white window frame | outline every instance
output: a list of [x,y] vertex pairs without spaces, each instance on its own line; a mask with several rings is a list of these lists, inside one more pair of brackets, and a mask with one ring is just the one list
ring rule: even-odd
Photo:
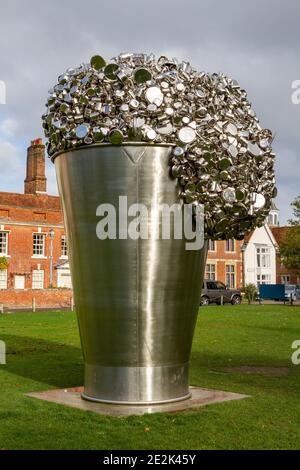
[[7,289],[7,282],[8,278],[7,273],[7,269],[3,269],[5,270],[0,270],[0,290],[3,289]]
[[231,238],[232,239],[229,239],[225,240],[225,252],[228,253],[234,253],[235,251],[235,240]]
[[[225,272],[226,286],[228,286],[231,288],[235,288],[236,286],[236,268],[235,264],[226,264],[225,268]],[[232,267],[233,269],[233,270],[231,269]]]
[[44,289],[44,270],[33,270],[32,273],[32,289]]
[[[33,242],[33,254],[32,258],[46,258],[45,255],[45,250],[46,234],[41,232],[35,232],[34,231],[32,240]],[[43,247],[42,253],[35,253],[35,246],[39,246],[36,244],[35,243],[35,237],[41,237],[39,238],[43,239],[43,243],[42,247]]]
[[214,263],[207,263],[205,269],[205,279],[210,279],[208,280],[215,281],[216,279],[216,264]]
[[216,241],[214,240],[210,240],[209,238],[208,243],[208,251],[215,252],[216,250]]
[[61,254],[60,258],[63,259],[68,259],[68,249],[66,235],[62,235],[61,238]]
[[258,286],[261,285],[271,284],[271,274],[269,273],[260,273],[262,274],[257,274],[257,284]]
[[284,274],[286,275],[281,275],[281,283],[286,285],[290,285],[291,278],[290,274]]
[[260,246],[262,247],[256,247],[256,259],[257,267],[260,268],[270,268],[271,266],[271,258],[270,247],[264,246]]
[[[8,236],[9,232],[4,230],[0,230],[0,240],[2,240],[0,243],[0,256],[7,256],[8,254],[8,241],[9,237]],[[5,249],[3,252],[2,245],[6,246],[5,247]],[[6,239],[5,240],[3,243],[2,237]]]

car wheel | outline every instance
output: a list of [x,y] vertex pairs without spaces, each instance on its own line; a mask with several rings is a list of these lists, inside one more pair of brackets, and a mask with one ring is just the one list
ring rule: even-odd
[[241,304],[241,297],[237,295],[233,296],[233,297],[231,301],[232,305],[236,305]]
[[209,298],[207,296],[203,296],[202,298],[201,296],[201,305],[204,306],[209,305]]

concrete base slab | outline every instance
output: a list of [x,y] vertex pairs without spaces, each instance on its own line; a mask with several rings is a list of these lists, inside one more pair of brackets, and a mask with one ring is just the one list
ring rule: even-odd
[[62,389],[39,392],[34,392],[26,394],[27,396],[50,402],[64,405],[70,407],[105,415],[116,416],[124,416],[150,414],[161,412],[166,412],[168,413],[188,411],[203,406],[216,403],[220,403],[233,400],[241,400],[249,396],[241,394],[195,387],[189,387],[192,394],[191,398],[182,401],[151,406],[152,405],[119,405],[103,403],[99,403],[87,401],[81,398],[81,394],[83,391],[83,387],[75,387],[77,388]]

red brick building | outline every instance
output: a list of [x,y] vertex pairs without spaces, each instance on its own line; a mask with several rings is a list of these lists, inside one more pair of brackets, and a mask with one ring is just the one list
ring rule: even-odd
[[288,234],[290,227],[286,226],[282,227],[272,227],[271,229],[279,247],[279,250],[277,254],[276,261],[276,282],[282,284],[300,284],[300,276],[294,271],[284,266],[280,254],[280,245],[284,239]]
[[244,242],[231,239],[233,240],[219,241],[209,241],[205,278],[214,280],[218,280],[233,288],[241,288],[243,281],[243,269],[242,252],[241,248]]
[[[23,194],[0,192],[0,257],[5,257],[8,262],[8,268],[0,271],[0,289],[4,289],[22,291],[29,289],[37,290],[52,287],[70,287],[70,275],[67,258],[67,249],[59,197],[47,195],[47,182],[45,174],[45,148],[40,138],[32,142],[27,152],[27,168]],[[0,290],[0,304],[3,303],[4,294],[7,301],[8,294]],[[11,296],[16,295],[11,292]],[[36,291],[34,295],[38,295]]]

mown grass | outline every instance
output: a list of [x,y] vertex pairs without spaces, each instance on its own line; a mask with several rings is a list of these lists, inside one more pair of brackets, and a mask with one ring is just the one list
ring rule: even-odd
[[[83,365],[75,315],[70,312],[22,313],[0,316],[0,340],[6,341],[8,354],[6,365],[0,365],[0,449],[300,449],[300,366],[291,364],[292,341],[300,338],[300,308],[280,305],[240,306],[227,306],[222,307],[214,306],[200,308],[191,361],[191,383],[198,386],[244,393],[251,396],[247,399],[202,407],[194,411],[175,414],[160,414],[119,418],[103,416],[33,399],[25,396],[26,392],[69,387],[81,385],[83,381]],[[277,377],[262,375],[224,372],[225,367],[246,366],[289,367],[288,375]]]

